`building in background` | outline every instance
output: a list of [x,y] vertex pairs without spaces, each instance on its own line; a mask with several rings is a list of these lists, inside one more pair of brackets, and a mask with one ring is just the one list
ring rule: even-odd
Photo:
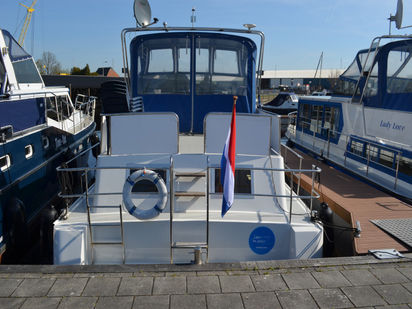
[[290,88],[294,91],[304,93],[316,91],[321,91],[324,89],[332,90],[334,92],[339,92],[342,87],[339,77],[345,70],[340,69],[324,69],[320,72],[315,70],[265,70],[262,79],[262,89],[276,89],[282,86]]
[[120,76],[116,73],[112,67],[100,67],[102,68],[98,68],[96,72],[99,76],[100,75],[107,77],[118,77]]

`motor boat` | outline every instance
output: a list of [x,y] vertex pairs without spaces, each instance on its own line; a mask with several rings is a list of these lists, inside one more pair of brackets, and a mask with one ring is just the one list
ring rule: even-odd
[[[260,75],[263,57],[264,34],[248,24],[246,29],[152,26],[149,3],[135,0],[135,14],[139,26],[122,30],[122,42],[128,111],[124,111],[124,102],[118,113],[112,101],[109,113],[102,114],[101,151],[95,168],[58,168],[61,179],[72,179],[74,172],[81,176],[86,188],[84,192],[63,191],[61,195],[72,201],[65,214],[54,223],[54,263],[59,265],[72,264],[132,264],[207,263],[322,257],[323,227],[319,223],[311,221],[310,203],[319,196],[314,191],[307,195],[292,190],[285,180],[285,173],[296,176],[306,172],[313,177],[320,172],[319,168],[294,170],[286,168],[280,152],[280,123],[278,117],[260,113],[256,107],[256,93],[259,93]],[[222,217],[221,157],[231,120],[234,100],[236,104],[236,163],[234,177],[234,201],[229,211]],[[89,171],[95,171],[95,182],[91,185],[87,175]]]
[[[95,98],[79,95],[74,103],[71,100],[68,89],[64,87],[46,87],[33,59],[17,42],[8,31],[0,29],[0,190],[0,261],[3,254],[3,262],[18,262],[31,246],[31,240],[39,236],[39,222],[52,224],[53,220],[45,210],[58,212],[58,207],[64,203],[56,197],[60,191],[56,169],[61,164],[71,159],[84,149],[90,148],[95,128],[94,116]],[[71,167],[78,163],[84,165],[89,160],[79,158],[72,162]]]
[[[300,97],[297,112],[293,114],[286,134],[290,142],[304,150],[311,153],[384,190],[403,199],[411,201],[412,197],[412,128],[410,124],[412,119],[412,107],[410,103],[412,96],[412,35],[385,35],[374,38],[369,48],[360,50],[347,70],[341,75],[341,79],[346,82],[346,88],[352,91],[351,97],[315,96]],[[398,4],[398,12],[402,5],[401,0]]]
[[272,112],[281,115],[286,115],[297,110],[298,102],[298,97],[295,93],[291,92],[279,92],[275,97],[273,100],[262,105],[262,109],[266,111]]

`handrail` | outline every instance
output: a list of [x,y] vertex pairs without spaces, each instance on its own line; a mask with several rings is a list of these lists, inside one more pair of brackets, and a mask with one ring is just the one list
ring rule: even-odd
[[[321,195],[314,190],[314,184],[315,174],[320,173],[321,169],[315,166],[309,169],[302,169],[263,167],[253,167],[247,166],[248,170],[258,171],[288,173],[292,174],[292,181],[289,189],[290,193],[284,194],[270,193],[255,193],[239,194],[257,197],[288,198],[290,202],[290,206],[288,211],[284,206],[278,205],[288,219],[290,225],[291,224],[293,215],[301,215],[306,216],[311,214],[312,210],[313,199],[318,199]],[[59,196],[66,199],[81,198],[86,199],[87,213],[90,230],[91,219],[90,208],[96,207],[90,205],[89,198],[97,196],[122,196],[123,192],[107,192],[101,193],[96,191],[92,192],[89,190],[88,171],[109,170],[128,170],[138,168],[145,168],[169,170],[169,190],[168,194],[170,211],[169,212],[170,236],[169,234],[170,252],[170,263],[173,263],[173,251],[174,249],[173,228],[175,195],[174,188],[175,177],[173,155],[169,155],[169,165],[159,164],[133,164],[133,166],[120,166],[120,165],[100,167],[63,167],[61,166],[57,168],[59,179],[63,185],[63,189],[67,188],[65,181],[71,178],[66,176],[66,173],[76,172],[81,172],[80,177],[85,177],[85,185],[84,192],[77,193],[69,192],[60,192]],[[210,163],[210,157],[207,155],[206,192],[206,247],[206,260],[208,261],[209,257],[210,219],[210,197],[214,195],[222,195],[222,192],[210,192],[211,175],[210,174],[211,169],[221,169],[220,165]],[[300,183],[299,181],[296,195],[293,190],[293,175],[296,173],[312,173],[312,188],[309,195],[302,195],[299,193]],[[293,213],[292,204],[293,200],[310,200],[310,209],[302,213]],[[80,156],[91,150],[92,147],[78,154]],[[114,208],[118,205],[108,205],[108,208]],[[302,158],[301,156],[292,150],[291,152]],[[105,208],[101,204],[98,208]],[[237,169],[242,169],[242,166],[238,166]],[[120,203],[120,209],[122,212],[122,207]],[[121,229],[123,223],[120,221]],[[66,214],[68,213],[66,208]]]
[[[289,151],[299,159],[299,170],[303,169],[302,168],[302,163],[303,157],[288,146],[283,144],[280,146],[286,149],[285,153],[284,160],[285,167],[289,168],[289,166],[287,164],[287,155]],[[298,180],[297,195],[299,195],[300,186],[301,180],[301,172],[299,172]]]

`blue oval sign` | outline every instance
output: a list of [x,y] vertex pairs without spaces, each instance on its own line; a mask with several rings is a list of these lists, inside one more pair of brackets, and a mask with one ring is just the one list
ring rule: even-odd
[[249,239],[249,246],[253,252],[257,254],[262,255],[266,254],[274,248],[275,242],[276,241],[275,236],[271,229],[263,226],[261,227],[255,228],[251,233]]

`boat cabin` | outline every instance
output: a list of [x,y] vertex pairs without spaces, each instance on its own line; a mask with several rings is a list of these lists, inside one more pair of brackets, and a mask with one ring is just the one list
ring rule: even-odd
[[255,89],[256,69],[256,45],[251,39],[227,34],[198,32],[186,33],[181,32],[171,33],[166,32],[139,36],[133,39],[130,45],[130,84],[132,97],[143,97],[144,112],[163,112],[167,111],[176,113],[179,118],[179,128],[181,133],[202,133],[204,119],[207,114],[213,112],[231,112],[233,103],[233,96],[238,96],[237,111],[241,113],[254,113],[256,97]]
[[342,80],[350,82],[358,88],[353,97],[353,102],[359,102],[360,98],[360,94],[362,94],[362,103],[368,107],[405,111],[412,112],[412,104],[408,103],[412,100],[412,40],[408,39],[388,43],[380,47],[374,47],[359,51],[351,65],[348,68],[341,76]]

